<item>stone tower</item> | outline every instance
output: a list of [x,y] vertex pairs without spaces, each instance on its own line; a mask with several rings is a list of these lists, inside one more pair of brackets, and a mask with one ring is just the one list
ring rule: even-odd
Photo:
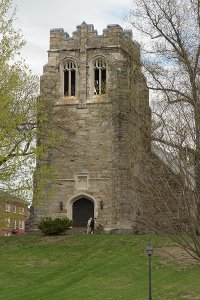
[[[150,124],[150,115],[148,99],[148,90],[146,86],[145,79],[140,70],[140,46],[132,40],[132,31],[124,30],[118,25],[108,25],[102,35],[98,35],[94,27],[83,22],[76,30],[71,37],[61,29],[51,29],[50,34],[50,49],[48,53],[48,63],[44,67],[44,73],[41,77],[41,92],[51,99],[51,104],[48,108],[51,116],[51,121],[57,125],[57,136],[63,136],[55,147],[49,149],[47,162],[58,170],[57,178],[53,179],[48,185],[52,191],[47,201],[39,205],[35,204],[34,211],[36,224],[41,218],[48,216],[55,217],[67,217],[73,221],[73,226],[81,227],[86,226],[87,219],[94,216],[107,230],[114,229],[133,229],[137,224],[137,204],[138,198],[137,191],[133,189],[134,178],[142,176],[142,165],[136,155],[142,150],[149,151],[150,144],[144,133],[149,127],[145,124]],[[129,126],[127,115],[130,110],[132,111],[131,126]],[[134,144],[134,152],[129,151],[129,144]],[[131,139],[131,143],[126,142]]]

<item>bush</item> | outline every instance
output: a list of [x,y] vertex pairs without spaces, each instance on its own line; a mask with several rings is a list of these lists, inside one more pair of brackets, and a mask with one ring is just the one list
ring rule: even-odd
[[72,226],[72,221],[67,218],[57,218],[53,219],[49,217],[45,219],[44,219],[39,223],[38,227],[41,232],[47,235],[57,235],[62,233],[68,229]]

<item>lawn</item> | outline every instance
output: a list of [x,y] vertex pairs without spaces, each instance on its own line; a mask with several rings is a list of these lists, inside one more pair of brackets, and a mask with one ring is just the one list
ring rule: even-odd
[[154,248],[154,254],[152,258],[152,290],[153,300],[188,300],[200,299],[200,286],[199,282],[200,274],[200,265],[195,264],[176,263],[169,257],[159,255],[165,249],[172,249],[173,245],[165,239],[158,236],[138,235],[124,235],[102,234],[94,235],[77,234],[52,237],[38,236],[4,237],[0,237],[0,299],[9,300],[37,299],[60,300],[116,300],[120,299],[129,300],[148,300],[148,260],[145,249],[150,239]]

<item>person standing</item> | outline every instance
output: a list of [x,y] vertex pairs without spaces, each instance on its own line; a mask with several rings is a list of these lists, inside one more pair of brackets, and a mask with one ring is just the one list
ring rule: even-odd
[[95,221],[92,217],[92,219],[90,223],[90,233],[93,234],[94,234],[94,229]]
[[91,224],[92,218],[90,217],[87,222],[87,234],[90,234],[91,232]]

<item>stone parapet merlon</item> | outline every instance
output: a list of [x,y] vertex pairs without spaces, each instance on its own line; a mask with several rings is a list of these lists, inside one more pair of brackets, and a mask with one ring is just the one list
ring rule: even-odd
[[92,24],[86,24],[84,21],[82,24],[77,26],[75,31],[73,33],[71,38],[68,33],[63,30],[63,28],[56,28],[50,30],[50,50],[56,51],[54,50],[62,51],[67,50],[80,49],[82,44],[84,44],[84,47],[102,47],[106,45],[107,47],[116,46],[126,48],[125,43],[127,43],[127,39],[131,40],[132,44],[138,52],[140,47],[138,43],[132,40],[132,30],[124,30],[120,25],[114,24],[108,25],[106,29],[104,29],[102,35],[98,35],[97,31]]

